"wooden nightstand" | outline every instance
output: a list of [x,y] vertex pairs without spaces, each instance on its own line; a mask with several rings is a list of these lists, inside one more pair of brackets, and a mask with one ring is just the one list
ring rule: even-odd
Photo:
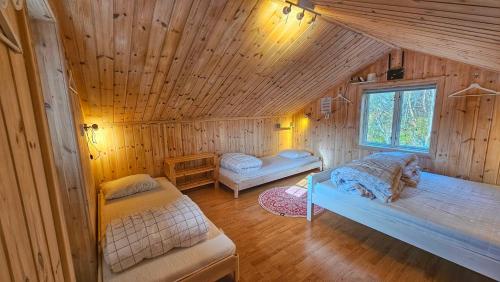
[[[217,155],[214,153],[202,153],[198,154],[168,158],[165,159],[165,174],[169,180],[180,190],[182,191],[214,183],[214,187],[218,188],[219,184],[218,178],[219,174],[219,164]],[[193,162],[200,163],[193,166]],[[182,166],[186,164],[186,168]]]

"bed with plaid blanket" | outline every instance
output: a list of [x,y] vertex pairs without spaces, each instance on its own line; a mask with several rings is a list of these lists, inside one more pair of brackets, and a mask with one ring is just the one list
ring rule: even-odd
[[184,195],[173,202],[164,206],[149,209],[112,220],[107,226],[105,236],[104,259],[113,272],[120,272],[138,263],[147,258],[153,258],[164,254],[176,247],[190,247],[206,239],[208,232],[208,225],[202,212],[196,204],[188,197]]

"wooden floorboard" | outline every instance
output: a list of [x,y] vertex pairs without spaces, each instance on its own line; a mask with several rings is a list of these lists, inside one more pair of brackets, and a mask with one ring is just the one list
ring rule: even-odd
[[307,173],[250,189],[241,192],[239,199],[234,199],[231,190],[223,188],[216,190],[212,188],[203,188],[187,193],[201,208],[207,216],[235,242],[240,258],[240,281],[309,281],[313,280],[346,281],[488,281],[489,279],[474,272],[345,218],[327,211],[318,216],[312,224],[307,222],[304,218],[291,218],[274,215],[261,208],[258,203],[258,195],[268,188],[287,185],[305,181]]

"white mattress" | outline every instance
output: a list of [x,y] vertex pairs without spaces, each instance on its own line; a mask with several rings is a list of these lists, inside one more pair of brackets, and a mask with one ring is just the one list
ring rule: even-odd
[[497,186],[463,180],[430,173],[423,173],[417,188],[405,188],[400,199],[392,203],[386,204],[358,196],[339,192],[330,180],[316,184],[314,192],[318,196],[336,202],[341,203],[347,207],[361,207],[367,214],[382,216],[388,220],[398,220],[422,226],[438,234],[455,241],[467,248],[500,261],[500,188]]
[[245,181],[252,180],[260,177],[274,174],[279,172],[288,170],[296,168],[312,163],[319,161],[319,158],[315,156],[310,156],[302,158],[296,159],[291,159],[278,156],[270,156],[261,158],[263,164],[260,169],[247,174],[238,174],[227,169],[221,167],[219,171],[220,174],[230,179],[234,182],[239,184]]
[[[208,239],[189,248],[176,248],[164,255],[156,258],[145,260],[139,264],[131,268],[119,273],[112,273],[103,259],[102,265],[103,273],[103,281],[139,281],[143,282],[152,281],[173,281],[185,277],[191,273],[236,253],[236,248],[233,242],[225,235],[207,218],[209,225]],[[155,179],[162,185],[159,189],[154,190],[119,199],[106,202],[101,212],[101,218],[103,227],[114,218],[126,215],[150,207],[163,205],[173,201],[178,197],[182,195],[165,177]]]

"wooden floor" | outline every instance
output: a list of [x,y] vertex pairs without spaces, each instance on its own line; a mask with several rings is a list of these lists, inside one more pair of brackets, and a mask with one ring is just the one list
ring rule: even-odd
[[212,188],[205,188],[187,193],[201,208],[210,219],[218,226],[235,242],[240,258],[240,281],[301,281],[305,280],[382,281],[488,281],[489,279],[476,273],[357,223],[327,211],[317,217],[311,225],[305,218],[292,218],[273,215],[260,207],[257,200],[260,193],[268,188],[296,183],[304,180],[307,173],[241,192],[239,199],[233,199],[233,193],[227,189],[223,188],[216,190]]

